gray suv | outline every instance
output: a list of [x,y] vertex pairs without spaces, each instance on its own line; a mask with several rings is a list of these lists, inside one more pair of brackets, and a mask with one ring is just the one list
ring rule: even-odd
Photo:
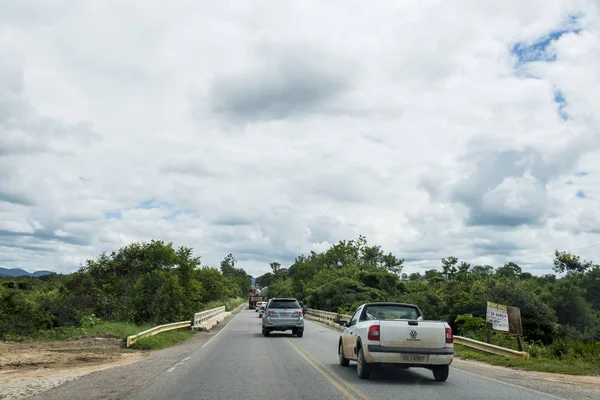
[[268,336],[273,331],[283,331],[290,330],[298,337],[302,337],[304,330],[304,321],[303,310],[296,298],[271,298],[266,306],[262,320],[262,332],[264,336]]

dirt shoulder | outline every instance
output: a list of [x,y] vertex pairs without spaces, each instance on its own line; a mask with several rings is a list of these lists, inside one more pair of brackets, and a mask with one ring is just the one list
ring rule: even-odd
[[467,369],[481,370],[482,369],[492,371],[496,374],[500,372],[507,374],[518,372],[519,374],[542,378],[548,381],[566,383],[576,385],[581,385],[590,387],[600,389],[600,376],[572,375],[533,371],[526,371],[515,368],[511,368],[487,364],[483,362],[471,360],[464,360],[456,356],[453,366],[458,367],[463,367]]
[[19,343],[0,343],[0,399],[20,399],[49,389],[92,372],[127,364],[138,361],[145,357],[149,352],[135,351],[123,348],[120,340],[112,337],[90,337],[70,341]]
[[596,399],[600,398],[600,376],[580,376],[521,370],[517,369],[491,365],[483,362],[470,360],[463,360],[455,356],[452,366],[465,372],[475,374],[504,382],[508,384],[516,385],[551,394],[560,398],[577,400],[582,399]]
[[[0,342],[0,400],[14,400],[28,398],[32,396],[50,399],[80,399],[83,392],[87,400],[95,399],[122,398],[124,393],[142,385],[165,367],[213,336],[224,327],[235,314],[248,305],[244,303],[233,311],[231,315],[208,332],[200,332],[187,341],[176,344],[166,349],[154,351],[143,351],[124,348],[120,339],[112,337],[90,337],[76,340],[48,342],[14,343]],[[111,388],[107,388],[107,382],[112,382]],[[126,375],[131,379],[123,380]],[[137,367],[128,364],[137,363]],[[127,368],[127,375],[122,369]],[[118,386],[113,384],[119,380]],[[110,394],[104,391],[110,389]],[[87,375],[86,379],[79,379]]]

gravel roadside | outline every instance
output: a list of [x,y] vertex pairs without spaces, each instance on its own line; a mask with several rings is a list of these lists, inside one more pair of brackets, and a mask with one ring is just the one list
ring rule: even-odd
[[489,365],[479,361],[463,360],[455,358],[452,366],[466,372],[483,376],[510,384],[528,388],[553,395],[566,400],[595,400],[600,399],[600,377],[596,376],[579,376],[519,370],[505,367]]

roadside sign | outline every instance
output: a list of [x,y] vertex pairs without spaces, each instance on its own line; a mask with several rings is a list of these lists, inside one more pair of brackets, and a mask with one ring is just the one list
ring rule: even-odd
[[492,331],[520,335],[522,335],[522,328],[520,310],[519,308],[510,306],[503,305],[491,302],[487,302],[486,323],[487,329]]
[[497,304],[495,303],[487,302],[486,323],[491,324],[491,329],[495,331],[504,332],[509,333],[509,327],[507,307],[504,305]]

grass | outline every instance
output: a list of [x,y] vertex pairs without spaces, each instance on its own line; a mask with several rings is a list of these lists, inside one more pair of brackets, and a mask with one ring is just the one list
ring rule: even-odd
[[[13,336],[8,339],[21,342],[35,342],[66,341],[98,336],[107,337],[112,337],[120,339],[125,346],[127,337],[144,331],[153,327],[152,325],[136,325],[131,323],[113,322],[102,322],[89,327],[61,327],[48,330],[38,331],[29,336]],[[154,350],[163,349],[175,344],[186,340],[192,337],[196,333],[189,329],[181,328],[181,329],[164,332],[153,336],[145,337],[139,339],[129,348],[140,350]]]
[[[97,336],[118,338],[125,344],[127,337],[144,331],[153,327],[152,325],[136,325],[131,323],[115,322],[102,322],[89,327],[61,327],[48,330],[38,331],[29,336],[16,336],[9,339],[21,342],[32,342],[37,341],[42,342],[75,340],[87,337],[97,337]],[[188,329],[183,328],[178,330],[168,331],[152,336],[140,338],[130,348],[141,350],[156,350],[166,348],[173,344],[184,341],[192,337],[194,332]]]
[[600,375],[600,364],[581,359],[573,359],[568,361],[556,359],[537,358],[531,357],[529,360],[509,358],[486,353],[466,347],[462,345],[455,344],[455,355],[463,359],[471,359],[488,363],[488,364],[532,371],[567,374],[568,375]]
[[[138,325],[133,323],[121,322],[109,322],[101,321],[96,319],[94,323],[88,323],[81,327],[59,327],[48,330],[41,330],[29,335],[7,334],[3,335],[2,339],[7,341],[28,342],[35,342],[64,341],[81,339],[87,337],[97,337],[97,336],[118,338],[125,343],[127,337],[144,331],[153,327],[154,325],[146,324]],[[165,348],[171,345],[189,339],[195,333],[189,330],[179,329],[140,339],[131,347],[137,349],[153,350]],[[226,301],[206,303],[201,311],[207,310],[225,305],[227,311],[231,311],[248,300],[243,298],[232,298]]]
[[[531,355],[529,360],[511,358],[490,354],[461,345],[455,344],[455,354],[464,359],[472,359],[496,365],[532,371],[559,373],[571,375],[600,375],[600,342],[586,342],[574,339],[565,339],[557,338],[551,345],[543,345],[539,343],[528,343],[523,340],[523,350]],[[517,342],[514,336],[503,334],[492,334],[490,343],[506,348],[517,350]],[[485,334],[481,332],[470,332],[464,336],[481,341],[485,341]]]
[[226,311],[231,311],[237,307],[241,304],[247,302],[248,300],[244,298],[238,298],[240,297],[236,298],[232,298],[224,302],[223,301],[217,302],[212,302],[206,303],[201,311],[207,310],[225,305],[226,309]]
[[196,333],[188,329],[180,329],[178,330],[168,331],[152,336],[139,338],[131,347],[132,349],[145,350],[157,350],[166,348],[176,343],[182,342],[192,337]]
[[52,341],[63,341],[80,339],[85,337],[102,336],[115,337],[124,340],[129,336],[136,334],[152,327],[152,325],[138,325],[130,323],[118,322],[103,322],[87,327],[59,327],[48,330],[41,330],[27,336],[10,335],[4,339],[23,342],[28,341],[39,341],[43,342]]

